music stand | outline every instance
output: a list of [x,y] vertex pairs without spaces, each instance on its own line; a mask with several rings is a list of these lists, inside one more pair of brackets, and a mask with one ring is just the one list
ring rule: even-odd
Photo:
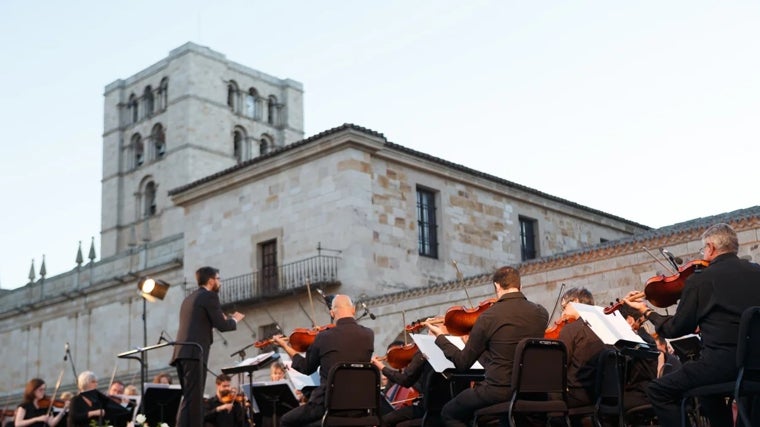
[[174,427],[176,420],[176,416],[182,396],[182,389],[177,385],[155,384],[146,384],[144,393],[143,404],[143,409],[146,420],[146,425],[153,426],[159,425],[159,423],[165,423],[170,427]]
[[299,406],[298,400],[292,387],[287,380],[275,381],[256,383],[244,386],[251,397],[251,400],[256,402],[262,416],[271,417],[274,426],[278,426],[277,419],[278,415],[283,414],[288,411]]
[[[221,369],[224,374],[231,375],[242,373],[248,373],[249,382],[248,387],[251,388],[253,383],[253,372],[270,364],[275,360],[280,358],[279,354],[273,351],[265,353],[262,353],[254,357],[243,360],[231,367],[226,367]],[[249,412],[249,417],[250,415],[252,420],[253,413]],[[252,412],[252,407],[248,409]],[[249,400],[251,396],[249,392]]]

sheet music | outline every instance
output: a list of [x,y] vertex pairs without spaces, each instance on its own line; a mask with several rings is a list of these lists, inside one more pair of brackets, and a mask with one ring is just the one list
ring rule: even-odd
[[647,345],[645,341],[636,333],[618,311],[611,314],[604,314],[604,310],[602,307],[573,302],[571,302],[572,306],[577,310],[581,318],[601,340],[605,344],[614,345],[622,340]]
[[[416,334],[411,334],[412,339],[417,345],[420,351],[426,356],[428,361],[436,372],[441,373],[448,369],[455,369],[455,365],[449,360],[445,356],[443,352],[435,343],[435,337],[430,335]],[[460,350],[464,348],[465,344],[461,337],[451,336],[446,335],[445,337]],[[480,370],[485,369],[477,360],[469,369]]]
[[299,372],[291,367],[291,361],[287,361],[282,363],[286,368],[286,374],[292,383],[296,390],[301,390],[305,387],[315,387],[320,385],[319,369],[310,375],[305,375]]
[[257,365],[264,362],[272,357],[276,353],[273,351],[269,351],[271,352],[262,353],[254,357],[248,358],[236,364],[234,367],[238,367],[247,366]]

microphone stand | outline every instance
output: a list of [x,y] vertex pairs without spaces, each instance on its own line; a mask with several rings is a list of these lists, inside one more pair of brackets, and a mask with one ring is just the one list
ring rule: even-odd
[[75,381],[76,382],[78,378],[77,372],[74,363],[73,358],[71,355],[70,350],[67,345],[66,351],[65,349],[64,361],[68,359],[70,362]]
[[253,346],[254,344],[252,343],[235,352],[229,355],[234,358],[234,357],[239,356],[241,359],[241,361],[244,360],[246,355],[245,350],[246,350]]

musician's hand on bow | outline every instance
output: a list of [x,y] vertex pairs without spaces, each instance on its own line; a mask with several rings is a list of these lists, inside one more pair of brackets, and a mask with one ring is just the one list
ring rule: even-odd
[[437,337],[438,336],[444,333],[442,329],[436,324],[431,323],[431,322],[426,320],[423,324],[425,325],[432,334],[433,335]]
[[272,337],[272,340],[279,346],[283,348],[287,348],[288,343],[285,337],[281,334],[277,334]]
[[647,312],[648,308],[643,296],[642,297],[641,292],[635,291],[630,291],[624,299],[625,304],[638,311],[641,313]]
[[371,360],[372,363],[381,371],[385,366],[378,356],[373,356]]

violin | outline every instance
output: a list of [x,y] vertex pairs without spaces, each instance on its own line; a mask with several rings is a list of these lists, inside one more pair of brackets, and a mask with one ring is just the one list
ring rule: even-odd
[[221,397],[220,398],[220,402],[224,404],[232,403],[234,402],[241,403],[241,404],[245,402],[245,395],[243,394],[237,394],[230,392],[226,392],[228,393],[223,393]]
[[9,417],[13,417],[15,413],[15,410],[11,409],[5,409],[0,412],[0,418]]
[[37,406],[41,409],[47,409],[51,407],[58,408],[63,408],[67,402],[61,399],[50,400],[52,398],[45,396],[37,402]]
[[466,308],[462,306],[458,306],[450,307],[446,312],[444,318],[444,324],[451,335],[458,336],[468,335],[473,327],[475,322],[479,316],[493,305],[498,300],[495,298],[490,298],[483,301],[476,307],[470,308]]
[[708,260],[694,260],[678,268],[678,272],[670,276],[666,276],[661,274],[648,279],[645,285],[644,293],[647,300],[655,307],[664,308],[674,305],[680,298],[686,279],[694,273],[698,272],[710,265]]
[[[333,328],[336,324],[329,324],[313,328],[295,328],[288,338],[288,341],[291,347],[298,352],[305,352],[310,347],[318,333],[328,329]],[[266,339],[257,341],[253,344],[257,348],[262,348],[275,343],[273,338],[268,338]]]
[[390,366],[396,369],[402,369],[409,365],[414,356],[418,351],[418,347],[414,342],[409,344],[393,346],[389,348],[385,356],[380,358],[382,360],[386,360]]
[[425,328],[425,323],[436,324],[440,324],[444,322],[444,318],[439,316],[437,317],[432,317],[422,318],[418,319],[407,325],[404,328],[407,333],[416,333]]
[[545,330],[544,339],[559,339],[560,331],[568,324],[574,322],[580,317],[576,316],[571,316],[563,314],[556,322]]

